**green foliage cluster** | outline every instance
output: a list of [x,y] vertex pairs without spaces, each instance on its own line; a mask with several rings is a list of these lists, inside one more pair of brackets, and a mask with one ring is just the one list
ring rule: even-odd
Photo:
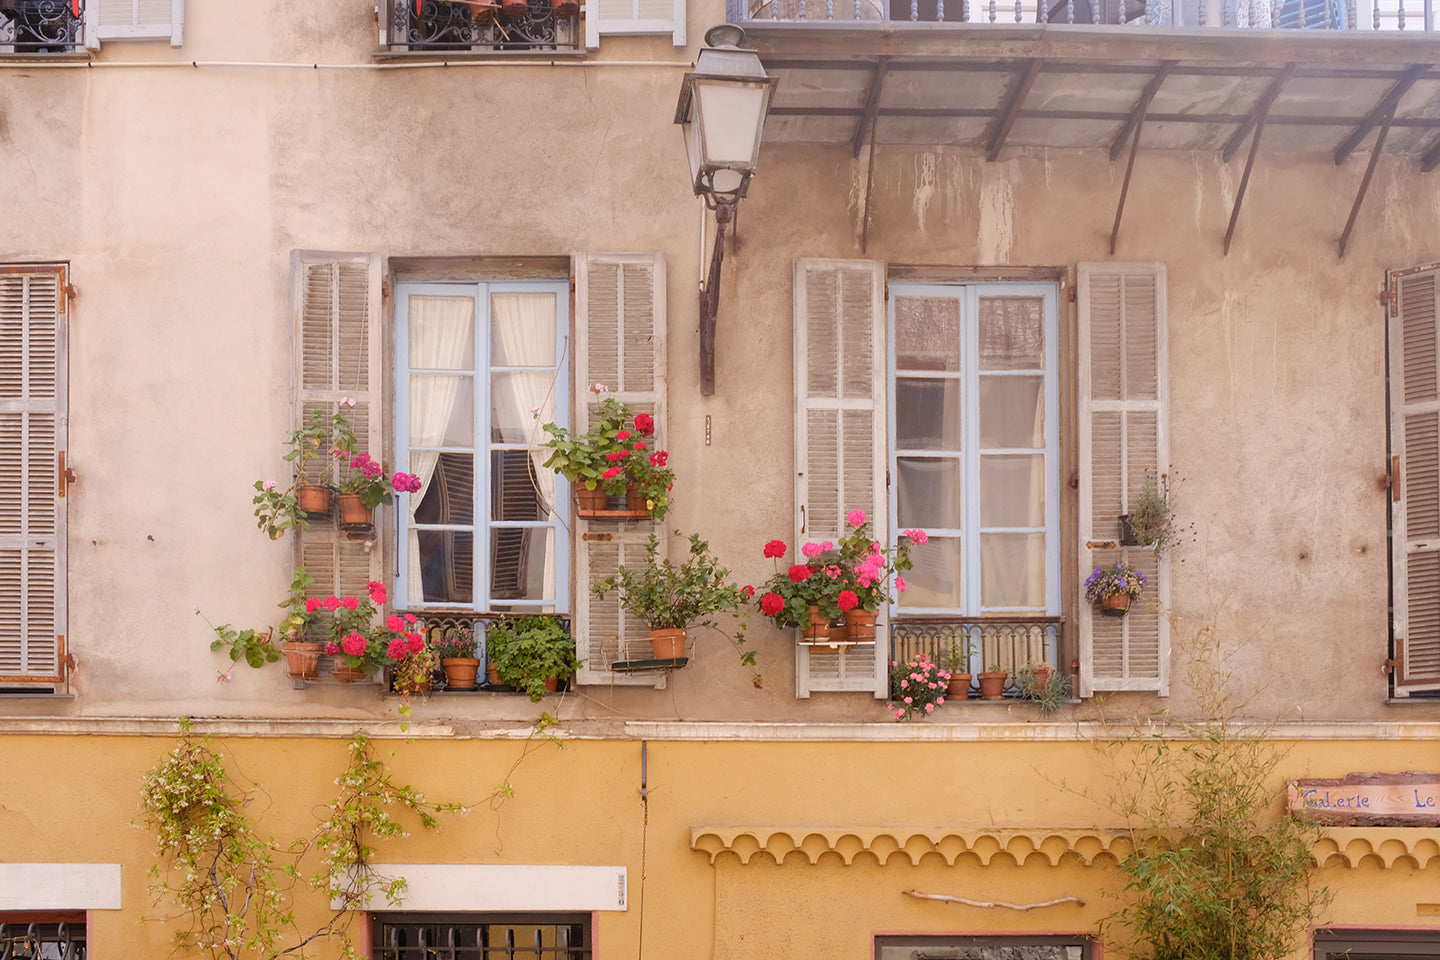
[[[648,540],[645,564],[635,566],[622,566],[615,574],[596,583],[593,588],[594,594],[602,600],[609,592],[619,589],[622,607],[654,629],[688,629],[694,626],[716,626],[714,614],[739,610],[742,600],[740,587],[730,580],[730,572],[710,551],[709,544],[696,534],[690,534],[687,555],[682,563],[676,564],[667,557],[660,559],[658,537],[652,533]],[[677,529],[676,536],[685,536]]]
[[[372,756],[368,740],[358,736],[349,744],[349,762],[337,781],[341,791],[313,836],[281,847],[272,839],[259,837],[245,810],[251,800],[230,781],[222,755],[213,749],[208,739],[195,736],[188,721],[181,720],[181,739],[165,760],[142,776],[143,823],[156,837],[156,863],[151,866],[151,893],[157,905],[168,902],[178,907],[178,914],[158,918],[173,928],[175,950],[195,950],[216,959],[272,958],[302,953],[307,944],[323,938],[337,938],[346,957],[356,956],[345,933],[345,923],[378,892],[392,905],[398,903],[404,888],[404,879],[376,877],[369,865],[374,853],[373,838],[403,835],[403,827],[391,812],[400,808],[414,813],[427,830],[436,827],[439,812],[465,812],[458,804],[436,804],[411,787],[394,783],[385,765]],[[299,930],[294,913],[294,891],[307,886],[345,904],[314,930]],[[318,852],[320,864],[308,881],[301,874],[302,861],[312,851]]]
[[1139,490],[1132,499],[1126,519],[1136,544],[1154,547],[1157,558],[1161,557],[1182,539],[1193,534],[1194,524],[1182,525],[1175,514],[1176,491],[1180,478],[1172,486],[1170,474],[1160,474],[1158,478],[1153,474],[1146,473]]
[[1175,734],[1134,735],[1111,745],[1134,750],[1116,782],[1134,785],[1116,804],[1128,821],[1134,851],[1119,864],[1127,904],[1102,922],[1102,932],[1122,935],[1119,951],[1138,960],[1278,960],[1290,956],[1329,899],[1328,892],[1311,884],[1311,848],[1320,830],[1313,822],[1284,815],[1274,777],[1285,752],[1258,725],[1239,723],[1227,694],[1229,678],[1213,630],[1203,630],[1189,673],[1201,700],[1203,720],[1179,724]]
[[547,678],[568,679],[583,665],[577,658],[574,638],[559,617],[552,615],[528,615],[517,618],[497,621],[489,627],[486,637],[487,657],[503,683],[524,691],[534,703],[542,700],[546,692],[545,685]]
[[[343,400],[342,408],[332,415],[319,408],[313,409],[303,425],[289,435],[285,443],[290,449],[282,458],[294,467],[295,474],[291,485],[283,488],[274,481],[256,480],[252,486],[256,493],[252,500],[258,528],[266,533],[270,539],[279,539],[288,528],[310,529],[308,519],[299,508],[295,492],[298,486],[323,485],[336,464],[331,450],[351,450],[356,443],[356,437],[343,409]],[[314,478],[309,476],[310,464],[317,460],[324,460]]]
[[1039,671],[1033,666],[1026,666],[1017,671],[1015,685],[1021,699],[1036,703],[1041,716],[1049,716],[1059,711],[1071,698],[1071,685],[1069,676],[1059,671]]

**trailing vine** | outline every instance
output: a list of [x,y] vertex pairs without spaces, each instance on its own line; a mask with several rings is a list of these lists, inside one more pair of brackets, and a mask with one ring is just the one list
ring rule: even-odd
[[[348,764],[336,781],[341,790],[313,835],[282,847],[258,835],[245,810],[250,798],[231,782],[222,756],[182,718],[180,741],[165,760],[142,776],[143,824],[155,833],[157,863],[151,867],[151,893],[157,904],[167,900],[179,907],[177,915],[159,918],[174,926],[175,950],[193,949],[215,958],[268,960],[289,955],[303,955],[308,943],[335,937],[344,956],[356,956],[345,931],[355,909],[363,909],[377,893],[393,906],[404,892],[404,879],[376,876],[371,865],[376,839],[407,835],[396,814],[409,810],[426,830],[437,828],[439,814],[467,812],[461,804],[432,802],[411,786],[395,784],[387,767],[373,756],[368,739],[360,735],[350,742]],[[344,904],[314,929],[299,929],[294,914],[295,893],[306,886]],[[312,849],[319,853],[320,867],[305,881],[300,864]]]

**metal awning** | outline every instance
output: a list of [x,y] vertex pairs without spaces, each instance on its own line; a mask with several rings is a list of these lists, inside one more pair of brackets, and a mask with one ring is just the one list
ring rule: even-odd
[[1113,161],[1143,145],[1145,150],[1217,151],[1228,162],[1243,146],[1249,153],[1226,248],[1256,154],[1330,155],[1338,165],[1363,146],[1370,155],[1341,244],[1341,255],[1380,153],[1413,157],[1420,172],[1440,163],[1440,35],[1280,30],[1179,30],[1138,26],[1016,25],[928,23],[746,22],[747,44],[758,50],[768,74],[779,78],[764,136],[768,143],[849,144],[855,157],[866,143],[957,146],[981,150],[990,161],[1020,147],[1106,149]]

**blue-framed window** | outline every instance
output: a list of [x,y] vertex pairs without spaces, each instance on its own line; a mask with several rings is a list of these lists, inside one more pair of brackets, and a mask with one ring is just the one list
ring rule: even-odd
[[1056,616],[1060,613],[1058,334],[1058,289],[1054,283],[891,284],[889,303],[889,459],[892,541],[908,528],[925,529],[929,545],[911,554],[916,565],[897,604],[898,613],[963,615]]
[[401,509],[397,605],[404,609],[438,608],[498,612],[569,612],[569,541],[562,522],[569,492],[562,478],[541,466],[550,451],[542,446],[544,422],[566,423],[569,404],[565,361],[569,336],[569,290],[566,282],[491,282],[487,283],[398,283],[395,333],[397,349],[396,458],[423,483]]

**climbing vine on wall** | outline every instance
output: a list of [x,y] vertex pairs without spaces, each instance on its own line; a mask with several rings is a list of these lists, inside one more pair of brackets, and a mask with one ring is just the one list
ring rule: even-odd
[[[336,780],[340,790],[312,835],[283,846],[258,834],[245,809],[251,798],[231,781],[222,755],[182,719],[180,741],[163,762],[142,776],[143,824],[156,834],[156,864],[151,866],[151,892],[158,905],[173,905],[174,912],[158,918],[173,927],[176,950],[193,949],[214,958],[270,960],[289,955],[304,956],[306,946],[321,939],[335,939],[344,957],[356,956],[345,932],[354,910],[366,908],[376,896],[393,906],[403,895],[404,879],[376,875],[371,865],[376,839],[404,836],[403,816],[413,816],[425,830],[437,828],[440,814],[466,812],[460,804],[432,802],[412,786],[396,784],[384,763],[374,757],[370,742],[360,735],[349,743],[347,765]],[[294,915],[295,894],[308,888],[344,905],[316,927],[300,929]],[[320,865],[306,878],[300,869],[313,852]]]

